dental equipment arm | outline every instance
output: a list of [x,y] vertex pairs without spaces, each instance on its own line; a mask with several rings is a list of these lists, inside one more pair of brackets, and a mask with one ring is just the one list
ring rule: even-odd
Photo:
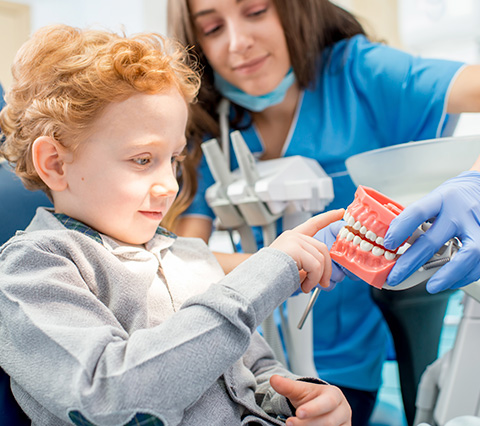
[[[276,237],[276,221],[282,216],[284,229],[289,229],[303,222],[313,214],[323,211],[333,199],[333,181],[315,160],[298,156],[286,157],[256,162],[239,132],[234,130],[230,135],[239,166],[237,170],[230,173],[234,181],[221,183],[218,177],[216,183],[208,188],[205,195],[207,202],[222,223],[232,215],[226,214],[232,209],[239,213],[243,221],[249,226],[262,226],[265,246]],[[312,356],[313,350],[312,334],[313,325],[310,317],[302,331],[296,330],[296,321],[301,315],[307,302],[309,295],[301,294],[287,300],[288,321],[282,320],[282,328],[289,357],[290,369],[299,375],[308,376],[316,376],[316,371]],[[267,319],[268,324],[264,324],[264,330],[271,330],[263,334],[274,350],[277,359],[283,362],[283,349],[273,319]],[[224,155],[220,156],[218,152],[214,155],[217,160],[208,162],[209,165],[218,161],[228,164]],[[240,236],[243,251],[251,252],[244,244],[244,237]],[[222,220],[222,215],[227,217]]]
[[417,238],[413,245],[399,258],[388,277],[387,281],[389,286],[394,287],[403,281],[427,261],[452,238],[457,237],[461,243],[461,247],[453,260],[441,267],[434,270],[435,274],[429,280],[426,288],[432,294],[449,288],[454,289],[464,286],[480,278],[480,171],[467,171],[445,182],[429,194],[409,206],[392,222],[385,238],[385,247],[392,249],[398,247],[415,229],[420,223],[432,219],[433,224],[424,234]]
[[258,249],[251,229],[245,221],[235,205],[232,204],[227,195],[227,188],[235,179],[229,169],[227,160],[220,148],[216,139],[212,139],[204,142],[201,146],[210,170],[215,181],[216,182],[210,190],[211,192],[215,192],[214,201],[211,202],[210,206],[215,213],[222,226],[228,229],[237,229],[241,237],[242,248],[248,253],[253,253]]

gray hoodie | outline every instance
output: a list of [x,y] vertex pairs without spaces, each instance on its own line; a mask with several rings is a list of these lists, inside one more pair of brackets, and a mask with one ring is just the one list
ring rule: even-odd
[[166,425],[210,425],[283,424],[281,418],[292,414],[286,398],[275,393],[268,383],[272,373],[296,378],[273,359],[272,351],[255,330],[273,310],[299,287],[299,274],[294,261],[283,252],[270,248],[263,249],[223,278],[220,267],[206,245],[199,239],[182,238],[160,233],[147,246],[157,247],[158,270],[164,283],[172,288],[186,282],[200,288],[177,309],[172,295],[172,314],[165,319],[156,320],[155,309],[162,305],[151,302],[152,272],[133,270],[115,251],[115,244],[100,243],[90,236],[67,228],[48,210],[40,208],[29,227],[0,247],[0,365],[11,377],[13,391],[17,400],[36,425],[69,425],[73,415],[78,415],[97,425],[121,425],[129,422],[136,413],[146,413],[156,417]]

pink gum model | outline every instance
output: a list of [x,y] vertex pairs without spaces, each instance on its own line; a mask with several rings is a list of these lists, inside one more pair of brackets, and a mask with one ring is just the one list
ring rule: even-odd
[[344,218],[346,224],[340,231],[330,251],[332,259],[371,285],[378,288],[382,287],[398,256],[396,251],[387,251],[383,245],[383,239],[392,220],[403,210],[402,206],[374,189],[362,186],[358,186],[353,203],[348,206]]

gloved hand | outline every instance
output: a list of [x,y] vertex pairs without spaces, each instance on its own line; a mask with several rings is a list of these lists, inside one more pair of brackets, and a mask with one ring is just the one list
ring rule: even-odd
[[427,284],[427,291],[434,293],[447,289],[455,289],[468,284],[480,278],[480,173],[475,171],[467,171],[445,182],[429,194],[409,206],[396,218],[392,221],[384,240],[384,246],[391,250],[399,246],[414,232],[417,227],[427,220],[434,218],[434,223],[427,232],[419,237],[412,245],[398,260],[387,278],[387,283],[392,286],[397,285],[427,262],[450,238],[456,237],[461,241],[462,246],[453,259],[438,270],[430,279]]
[[[346,225],[345,221],[341,220],[340,221],[334,222],[322,229],[314,235],[314,238],[324,243],[330,251],[332,246],[336,239],[338,233],[342,227]],[[330,284],[328,288],[321,287],[321,291],[330,291],[334,289],[337,283],[342,281],[346,277],[345,269],[338,264],[332,260],[332,274],[330,280]]]

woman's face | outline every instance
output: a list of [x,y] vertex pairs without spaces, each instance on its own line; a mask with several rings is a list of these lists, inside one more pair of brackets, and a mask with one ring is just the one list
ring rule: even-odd
[[189,0],[190,9],[199,43],[213,69],[227,81],[250,95],[259,96],[270,92],[277,87],[287,73],[291,65],[284,31],[272,0]]

